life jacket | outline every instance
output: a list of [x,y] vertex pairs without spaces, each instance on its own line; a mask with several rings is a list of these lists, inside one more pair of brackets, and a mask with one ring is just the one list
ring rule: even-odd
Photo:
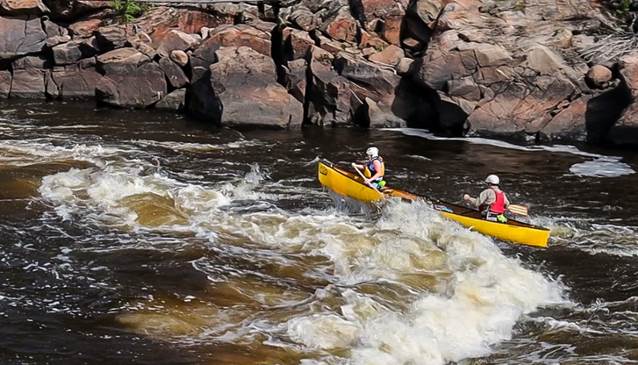
[[380,162],[381,166],[381,176],[380,176],[373,181],[376,181],[374,182],[383,180],[384,175],[385,171],[385,166],[383,160],[380,156],[378,156],[368,161],[365,167],[366,167],[365,176],[369,178],[370,177],[374,176],[377,172],[374,163],[375,160]]
[[505,195],[503,191],[498,191],[494,190],[496,196],[496,200],[490,205],[489,210],[490,213],[497,214],[499,215],[504,213],[505,211]]

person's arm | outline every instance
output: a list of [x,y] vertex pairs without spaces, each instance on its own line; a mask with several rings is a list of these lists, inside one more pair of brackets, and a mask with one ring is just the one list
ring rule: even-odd
[[479,196],[476,207],[480,209],[482,207],[480,206],[485,206],[489,204],[492,204],[496,199],[496,193],[491,189],[484,189]]
[[467,194],[464,194],[463,198],[465,202],[470,203],[468,204],[472,206],[479,207],[475,204],[477,203],[477,198],[474,198]]
[[470,198],[466,200],[474,207],[478,209],[480,209],[482,205],[486,204],[489,201],[490,197],[491,189],[484,189],[480,194],[478,198],[473,198],[466,194],[466,195]]
[[363,170],[365,167],[364,165],[355,163],[354,162],[350,165],[354,168],[359,170]]
[[508,199],[506,194],[504,192],[503,196],[504,194],[504,207],[507,208],[509,207],[510,203]]
[[381,168],[382,168],[381,164],[378,160],[374,160],[373,162],[375,169],[376,173],[365,181],[367,183],[368,183],[380,177],[381,177]]

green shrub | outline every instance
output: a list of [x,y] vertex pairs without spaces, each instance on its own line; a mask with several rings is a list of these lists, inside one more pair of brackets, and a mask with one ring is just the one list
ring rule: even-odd
[[145,10],[145,6],[139,3],[134,0],[112,0],[112,6],[114,10],[116,15],[122,22],[127,23],[131,22],[137,17],[141,16]]

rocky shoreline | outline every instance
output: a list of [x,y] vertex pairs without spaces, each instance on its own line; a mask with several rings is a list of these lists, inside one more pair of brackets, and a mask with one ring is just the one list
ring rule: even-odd
[[303,125],[426,128],[445,135],[481,135],[514,136],[538,142],[554,139],[586,140],[592,143],[638,143],[638,104],[633,101],[638,94],[638,51],[631,53],[633,34],[618,29],[617,21],[596,3],[578,0],[570,2],[530,0],[290,0],[267,4],[219,4],[195,7],[151,7],[132,22],[123,23],[108,1],[78,0],[0,0],[0,98],[93,99],[98,103],[126,108],[153,108],[179,112],[220,125],[247,125],[271,128],[295,128]]

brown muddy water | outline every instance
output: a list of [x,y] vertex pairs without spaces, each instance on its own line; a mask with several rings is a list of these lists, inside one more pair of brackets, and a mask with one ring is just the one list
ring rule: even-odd
[[[480,364],[638,364],[638,198],[636,194],[638,154],[631,151],[595,151],[569,146],[529,148],[483,139],[440,139],[415,130],[362,131],[357,129],[281,131],[241,131],[210,128],[164,113],[99,110],[82,104],[0,103],[0,364],[359,364],[363,365]],[[486,174],[498,172],[512,201],[531,205],[532,222],[552,228],[551,247],[545,250],[509,245],[477,234],[439,217],[424,204],[389,203],[377,210],[343,202],[320,188],[314,176],[318,156],[343,164],[360,158],[370,144],[378,145],[388,164],[388,184],[420,194],[457,201],[464,192],[477,193]]]

